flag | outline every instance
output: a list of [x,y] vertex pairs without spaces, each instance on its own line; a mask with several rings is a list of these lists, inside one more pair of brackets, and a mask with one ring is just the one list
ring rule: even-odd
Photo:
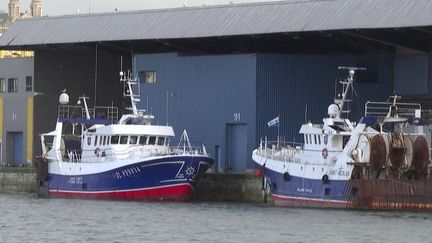
[[277,117],[268,122],[268,127],[278,127],[279,125],[279,116],[277,116]]

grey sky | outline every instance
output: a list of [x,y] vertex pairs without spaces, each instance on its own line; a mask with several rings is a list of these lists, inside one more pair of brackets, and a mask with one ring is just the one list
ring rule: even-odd
[[[230,0],[42,0],[43,6],[43,13],[50,16],[54,15],[75,14],[79,8],[80,13],[88,13],[90,8],[91,12],[110,12],[117,8],[121,11],[147,9],[177,7],[182,7],[185,2],[187,6],[194,6],[222,4],[229,4]],[[28,11],[31,0],[20,0],[21,6],[21,12]],[[7,12],[9,0],[0,0],[0,10]],[[232,0],[234,3],[257,2],[267,1],[265,0]]]

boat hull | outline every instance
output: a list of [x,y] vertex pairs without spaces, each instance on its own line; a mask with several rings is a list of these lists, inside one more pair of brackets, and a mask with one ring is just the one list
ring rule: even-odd
[[[106,170],[100,169],[102,163],[68,163],[52,161],[48,174],[47,183],[47,197],[75,198],[83,198],[125,200],[189,201],[193,198],[196,186],[199,180],[208,168],[212,167],[213,161],[211,158],[203,156],[167,156],[162,158],[156,158],[152,159],[131,161],[130,163],[120,163],[121,166],[111,166]],[[92,171],[97,173],[87,173],[84,171]]]
[[287,179],[284,174],[267,169],[265,169],[266,186],[270,189],[273,201],[276,206],[310,207],[341,208],[345,208],[347,205],[347,198],[345,194],[345,189],[348,181],[341,180],[343,181],[330,180],[326,183],[319,179],[309,179],[290,175]]
[[389,179],[363,179],[335,181],[329,180],[326,184],[321,180],[317,180],[292,176],[286,181],[282,173],[266,169],[264,173],[266,180],[266,185],[270,190],[274,204],[277,206],[302,207],[327,208],[375,209],[384,210],[432,210],[432,181],[428,180],[419,180],[415,181],[409,180]]

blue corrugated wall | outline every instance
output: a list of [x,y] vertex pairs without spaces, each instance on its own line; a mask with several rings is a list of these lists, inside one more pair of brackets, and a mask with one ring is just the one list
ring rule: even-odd
[[[336,77],[345,78],[348,72],[336,70],[338,66],[356,66],[365,64],[374,67],[372,79],[364,83],[355,83],[356,94],[350,119],[358,120],[363,112],[364,103],[368,100],[384,100],[393,92],[393,58],[388,56],[298,55],[276,55],[270,54],[202,56],[178,56],[176,53],[152,54],[135,55],[135,72],[144,71],[156,71],[157,81],[153,84],[141,84],[141,108],[146,108],[148,99],[148,110],[156,116],[155,123],[166,124],[167,91],[168,93],[168,123],[174,127],[178,140],[183,128],[187,129],[192,141],[204,143],[215,159],[216,145],[220,147],[219,168],[224,168],[227,162],[227,127],[247,124],[247,168],[252,170],[255,166],[251,159],[251,153],[261,137],[267,136],[276,140],[277,128],[267,128],[267,122],[279,114],[281,118],[280,134],[288,140],[304,141],[298,134],[299,129],[305,118],[305,107],[308,106],[307,119],[318,124],[327,114],[327,107],[333,101]],[[234,113],[240,114],[240,120],[235,120]],[[244,168],[244,166],[231,166],[235,168]]]
[[[256,68],[256,55],[229,55],[207,56],[178,56],[176,53],[152,54],[135,55],[135,72],[144,71],[156,71],[157,81],[153,84],[141,84],[141,108],[146,108],[148,102],[149,111],[156,116],[155,123],[166,124],[166,118],[167,90],[168,92],[168,123],[174,127],[178,139],[171,144],[176,145],[183,129],[187,129],[189,136],[192,141],[204,143],[211,154],[215,159],[216,145],[220,146],[220,163],[219,168],[225,168],[227,143],[226,138],[227,124],[247,124],[247,130],[247,168],[254,168],[249,152],[255,147],[255,120],[256,102],[255,98]],[[240,120],[234,120],[234,113],[240,114]]]
[[323,117],[327,117],[327,106],[333,102],[335,87],[336,77],[345,78],[348,72],[336,70],[338,66],[358,66],[366,65],[374,68],[376,74],[373,80],[368,80],[369,83],[355,83],[354,87],[357,93],[351,108],[352,112],[350,118],[357,121],[363,113],[364,103],[368,100],[384,100],[392,93],[392,76],[393,58],[389,56],[360,56],[316,55],[282,55],[260,54],[257,58],[257,133],[257,143],[261,137],[267,136],[271,140],[275,140],[277,136],[277,128],[267,128],[267,122],[280,114],[280,135],[285,137],[287,141],[303,142],[303,138],[298,135],[299,128],[305,121],[305,111],[307,105],[307,119],[315,123],[321,123]]

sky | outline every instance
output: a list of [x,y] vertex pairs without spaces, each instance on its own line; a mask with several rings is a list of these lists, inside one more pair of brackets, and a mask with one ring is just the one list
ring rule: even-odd
[[[60,15],[82,13],[89,13],[89,11],[93,13],[102,12],[112,12],[117,8],[121,11],[136,10],[162,8],[168,8],[188,6],[217,5],[224,4],[229,4],[230,0],[46,0],[42,0],[43,8],[43,15],[53,16]],[[21,12],[29,11],[31,7],[29,7],[31,0],[20,0],[21,8]],[[0,10],[7,12],[9,0],[0,0]],[[231,0],[234,3],[256,2],[269,1],[275,1],[273,0]]]

